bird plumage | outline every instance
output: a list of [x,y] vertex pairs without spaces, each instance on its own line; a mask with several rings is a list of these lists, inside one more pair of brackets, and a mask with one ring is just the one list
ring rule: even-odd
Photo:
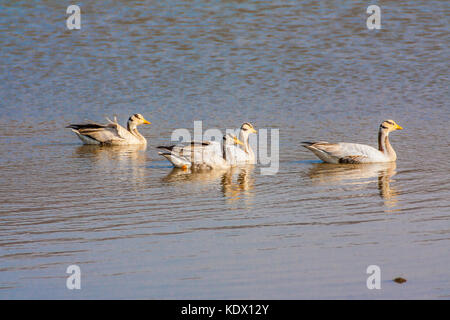
[[127,145],[146,144],[147,142],[145,138],[137,130],[137,126],[143,124],[151,124],[140,114],[134,114],[129,119],[127,123],[127,129],[118,124],[116,119],[112,121],[108,119],[109,123],[104,125],[92,122],[93,123],[75,124],[71,124],[66,128],[71,128],[74,133],[86,144],[111,145]]
[[243,144],[239,146],[237,145],[232,146],[231,149],[230,161],[235,165],[246,164],[256,164],[256,158],[254,153],[249,143],[249,135],[253,133],[257,133],[257,131],[251,123],[246,122],[241,125],[239,133],[239,138]]
[[382,122],[379,129],[378,138],[379,145],[378,149],[370,146],[361,144],[340,142],[341,143],[330,143],[325,141],[311,142],[302,142],[303,146],[311,151],[319,158],[323,161],[329,163],[351,163],[355,164],[362,163],[368,163],[391,162],[396,160],[397,156],[389,141],[388,137],[390,132],[403,129],[402,127],[397,124],[392,120],[387,120]]
[[163,156],[176,167],[185,169],[189,168],[201,170],[204,169],[227,168],[231,166],[230,162],[228,160],[231,154],[230,148],[233,144],[242,143],[237,137],[231,134],[224,135],[222,146],[219,142],[213,141],[197,142],[195,141],[168,146],[161,146],[157,147],[165,151],[158,153]]

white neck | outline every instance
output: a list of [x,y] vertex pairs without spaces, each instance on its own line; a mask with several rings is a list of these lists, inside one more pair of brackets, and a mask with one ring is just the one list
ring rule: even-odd
[[136,123],[132,122],[133,121],[128,121],[127,124],[127,130],[133,135],[139,139],[139,140],[146,141],[145,137],[144,137],[138,132]]
[[248,131],[241,130],[239,135],[239,139],[243,142],[243,150],[249,155],[249,159],[252,161],[254,161],[255,155],[254,157],[254,153],[249,143],[249,133],[246,132]]
[[378,138],[378,143],[379,151],[380,151],[386,155],[391,161],[395,161],[397,157],[395,152],[389,141],[389,132],[385,129],[381,128],[379,129]]

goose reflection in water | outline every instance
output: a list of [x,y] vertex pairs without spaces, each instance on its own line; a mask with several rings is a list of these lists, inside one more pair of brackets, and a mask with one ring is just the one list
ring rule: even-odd
[[197,170],[193,171],[189,169],[187,170],[183,170],[175,167],[167,176],[162,179],[162,181],[172,183],[199,183],[203,185],[213,184],[219,182],[221,185],[221,190],[223,194],[228,200],[233,201],[243,198],[243,197],[248,198],[253,196],[252,190],[254,187],[254,178],[252,174],[254,169],[254,165],[244,165],[242,166],[234,167],[222,170],[205,170],[201,171]]
[[[254,178],[252,174],[254,167],[253,165],[246,165],[248,166],[235,167],[230,170],[222,176],[222,191],[225,197],[230,200],[234,201],[242,198],[243,195],[245,198],[249,198],[253,195],[252,191],[254,187]],[[233,182],[233,177],[237,172],[236,182]]]
[[86,145],[82,145],[76,148],[75,152],[78,156],[88,158],[92,158],[96,160],[109,160],[130,162],[139,161],[137,162],[146,161],[146,154],[145,156],[146,146],[144,145],[136,145],[114,146],[106,146]]
[[146,188],[144,183],[147,172],[146,167],[147,161],[146,146],[144,145],[105,146],[87,145],[82,145],[75,149],[73,157],[89,161],[83,161],[83,163],[75,162],[75,165],[79,164],[78,170],[83,171],[90,171],[95,168],[96,174],[110,175],[113,174],[117,179],[125,181],[131,181],[134,183],[142,182],[141,188]]
[[333,184],[349,186],[362,187],[373,182],[373,178],[377,178],[379,194],[387,207],[393,207],[397,204],[399,191],[390,185],[391,179],[396,173],[396,162],[391,163],[356,164],[349,164],[341,165],[322,163],[315,164],[308,172],[307,174],[314,184]]

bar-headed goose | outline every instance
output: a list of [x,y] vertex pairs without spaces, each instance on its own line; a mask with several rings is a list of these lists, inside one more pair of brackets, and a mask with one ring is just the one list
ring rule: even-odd
[[83,142],[85,144],[108,145],[142,145],[147,143],[146,139],[138,132],[137,127],[138,125],[147,124],[151,124],[140,114],[133,114],[128,120],[126,129],[118,124],[116,118],[112,121],[108,119],[109,123],[104,125],[95,123],[77,124],[72,124],[66,127],[72,129]]
[[246,122],[241,125],[239,135],[239,139],[244,143],[240,146],[234,146],[231,151],[230,160],[234,164],[256,164],[256,158],[254,153],[252,149],[249,144],[249,135],[253,133],[257,133],[257,131],[250,122]]
[[303,146],[310,150],[318,157],[325,162],[330,163],[368,163],[391,162],[395,161],[397,157],[395,152],[390,143],[388,137],[390,132],[397,130],[401,130],[404,129],[392,120],[386,120],[381,123],[378,134],[378,149],[365,145],[353,143],[329,143],[324,141],[314,142],[302,142]]
[[220,169],[229,168],[231,165],[229,159],[231,150],[229,148],[235,144],[243,144],[234,134],[228,134],[223,137],[222,147],[219,141],[206,141],[198,142],[194,141],[170,146],[160,146],[157,148],[165,150],[165,152],[158,152],[168,160],[176,167],[186,169],[190,168],[195,170],[216,169]]

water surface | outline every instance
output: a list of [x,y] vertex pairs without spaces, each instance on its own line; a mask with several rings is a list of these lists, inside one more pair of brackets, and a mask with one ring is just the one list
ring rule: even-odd
[[[97,1],[81,2],[82,30],[70,31],[65,27],[66,4],[56,1],[11,1],[0,5],[0,299],[53,298],[245,299],[450,298],[450,254],[450,210],[448,68],[449,1],[382,1],[382,30],[366,29],[366,1],[342,1],[337,4],[313,1],[272,2],[138,1]],[[203,120],[203,128],[235,128],[249,120],[258,129],[280,129],[280,165],[277,175],[261,175],[259,166],[196,174],[175,170],[157,153],[156,146],[169,143],[172,131],[178,128],[192,129],[195,120]],[[353,166],[323,164],[299,143],[305,140],[319,140],[359,142],[376,146],[377,129],[382,120],[393,118],[406,129],[391,134],[391,141],[399,157],[396,164]],[[64,126],[89,119],[97,121],[116,115],[122,124],[137,111],[153,123],[139,129],[149,139],[148,147],[111,148],[85,146]],[[66,267],[79,264],[82,274],[82,290],[66,289]],[[366,289],[366,267],[378,264],[382,274],[381,290]],[[408,280],[403,286],[390,281],[398,275]]]

